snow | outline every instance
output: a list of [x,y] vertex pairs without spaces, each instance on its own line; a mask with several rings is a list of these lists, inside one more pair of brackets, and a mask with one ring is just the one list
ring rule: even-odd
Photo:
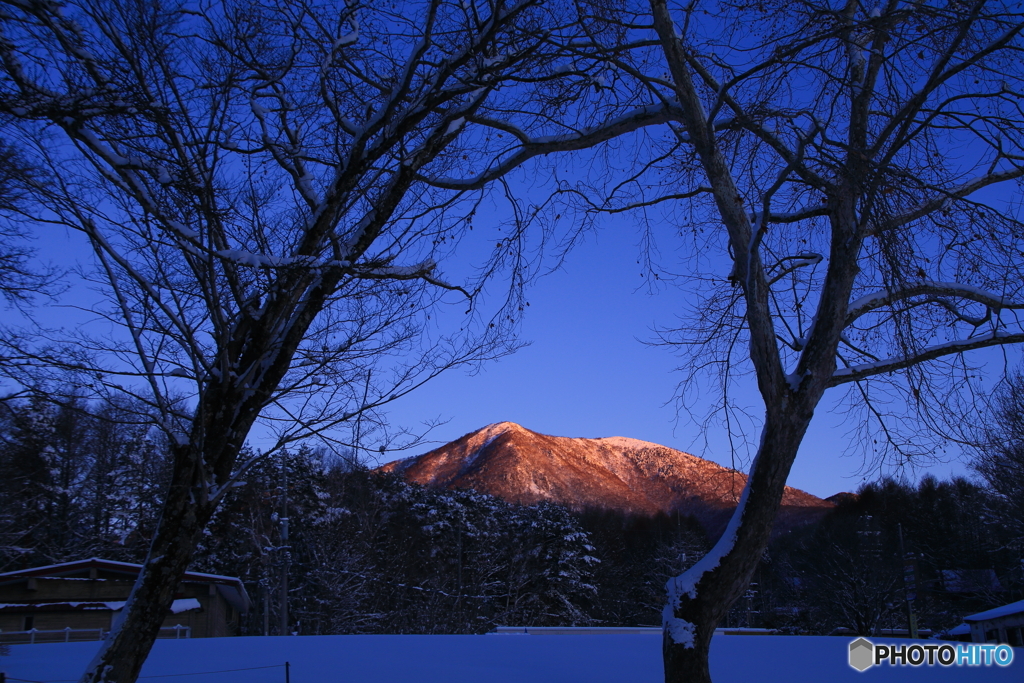
[[292,258],[270,255],[259,254],[237,249],[217,250],[217,255],[242,265],[257,267],[264,266],[275,267],[288,265],[292,263]]
[[463,117],[459,117],[449,123],[444,136],[452,135],[458,132],[462,128],[465,123],[466,119]]
[[948,636],[956,637],[970,635],[971,629],[969,625],[965,623],[963,623],[951,629],[950,629],[945,632]]
[[802,252],[794,257],[789,263],[789,267],[795,268],[805,266],[811,266],[819,264],[823,259],[823,255],[811,252]]
[[874,305],[880,302],[884,302],[890,294],[884,290],[880,290],[863,296],[852,302],[848,305],[847,315],[853,315],[859,312],[863,308]]
[[364,235],[366,229],[372,222],[376,215],[376,211],[372,208],[359,222],[355,227],[350,237],[343,245],[342,250],[346,255],[350,255]]
[[466,459],[460,469],[463,473],[471,469],[473,465],[485,449],[500,436],[504,432],[499,432],[489,435],[477,450],[470,456]]
[[694,647],[694,640],[696,633],[696,629],[695,624],[678,618],[673,615],[673,607],[667,603],[663,609],[663,621],[664,627],[668,632],[674,643],[690,648]]
[[[40,578],[52,578],[56,577],[68,581],[70,577],[61,576],[61,572],[80,570],[95,565],[104,570],[112,570],[123,569],[128,573],[135,574],[143,565],[93,557],[83,560],[55,564],[8,572],[0,574],[0,579],[4,579],[23,576],[27,577],[32,576]],[[239,578],[193,571],[186,571],[185,580],[194,579],[208,579],[216,582],[233,583],[239,582]],[[150,559],[151,564],[157,562],[162,556]],[[92,581],[104,579],[83,579]],[[60,570],[51,573],[50,570]]]
[[320,204],[320,200],[316,192],[313,188],[312,182],[312,178],[308,172],[301,175],[296,178],[296,185],[299,191],[303,196],[305,198],[315,206]]
[[[932,281],[924,281],[919,284],[908,288],[912,295],[941,294],[941,295],[967,298],[996,308],[1003,307],[1015,307],[1019,304],[1011,302],[996,294],[985,289],[968,284],[954,282]],[[891,292],[884,290],[879,290],[861,297],[851,303],[848,308],[847,316],[859,316],[865,309],[869,309],[888,302],[890,298],[903,298],[906,292]]]
[[[122,609],[127,601],[65,601],[61,602],[33,603],[0,603],[0,609],[32,607],[34,608],[59,606],[74,607],[79,607],[85,610],[108,610],[117,611]],[[200,602],[194,598],[173,600],[170,610],[173,614],[177,614],[197,609],[202,609]]]
[[11,609],[32,607],[33,608],[61,606],[62,607],[80,607],[85,610],[118,610],[122,609],[125,603],[124,601],[65,601],[61,602],[33,603],[6,603],[0,604],[0,609]]
[[636,449],[641,449],[664,448],[664,446],[650,442],[628,437],[614,436],[595,439],[595,441],[599,441],[613,447]]
[[[806,371],[805,372],[798,374],[794,372],[786,375],[786,381],[790,388],[794,392],[799,391],[800,386],[805,377],[809,376],[810,372]],[[805,345],[807,340],[801,338],[800,342]]]
[[[744,487],[738,504],[724,532],[712,549],[695,564],[681,574],[670,578],[666,583],[667,603],[663,609],[663,625],[675,643],[693,648],[694,625],[675,617],[675,610],[680,605],[683,594],[692,599],[696,597],[697,585],[705,574],[710,573],[718,567],[722,559],[732,551],[745,510],[746,503],[751,489],[750,479]],[[756,456],[750,470],[753,473],[757,465]]]
[[[432,259],[428,258],[422,262],[408,266],[391,266],[374,269],[371,272],[375,275],[382,277],[410,277],[428,273],[436,268],[436,262]],[[364,409],[370,407],[364,405]]]
[[994,619],[1015,614],[1024,613],[1024,600],[1023,600],[964,617],[964,622],[973,622]]
[[197,598],[189,598],[185,599],[177,599],[173,601],[170,610],[172,613],[177,614],[197,609],[201,609],[201,605]]
[[117,154],[103,143],[92,131],[83,128],[78,131],[80,136],[90,144],[96,152],[102,156],[107,162],[113,166],[123,166],[128,164],[128,159]]
[[[662,683],[661,633],[644,634],[572,635],[556,636],[504,635],[420,636],[412,635],[358,636],[245,637],[157,641],[140,677],[163,676],[162,683],[282,683],[285,661],[290,663],[291,680],[306,683],[335,683],[340,680],[382,683],[557,683]],[[850,638],[818,636],[714,636],[711,647],[710,668],[714,683],[863,683],[868,676],[873,683],[917,683],[949,681],[959,683],[1008,683],[1021,680],[1022,665],[1018,660],[1007,667],[872,667],[867,675],[859,673],[847,665]],[[97,642],[12,645],[11,656],[0,659],[0,666],[10,677],[45,682],[76,680],[99,646]],[[195,676],[204,672],[220,672],[215,675]]]
[[[963,347],[968,351],[974,345],[1010,335],[1002,330],[994,330],[994,331],[968,338],[955,340],[923,348],[917,355],[922,356],[929,353],[938,351],[949,350],[951,354],[957,352],[956,349]],[[903,356],[884,359],[879,361],[851,366],[838,369],[833,373],[833,378],[841,378],[858,375],[891,366],[895,366],[906,361],[907,357]]]
[[342,47],[348,46],[354,44],[358,41],[358,32],[352,32],[336,39],[332,47],[332,52],[337,50]]

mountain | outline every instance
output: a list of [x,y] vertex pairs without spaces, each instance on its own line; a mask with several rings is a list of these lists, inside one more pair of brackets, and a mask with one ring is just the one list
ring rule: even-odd
[[[746,475],[696,456],[653,443],[621,437],[591,439],[550,436],[534,432],[514,423],[500,422],[471,433],[427,453],[387,464],[378,470],[398,473],[409,481],[433,487],[473,489],[516,503],[531,504],[543,501],[557,502],[573,509],[603,508],[644,515],[678,511],[722,518],[720,513],[735,507],[746,481]],[[834,504],[787,486],[782,503],[787,517],[822,514]]]
[[843,503],[849,502],[852,503],[856,502],[859,498],[858,494],[850,492],[840,492],[824,499],[838,506]]

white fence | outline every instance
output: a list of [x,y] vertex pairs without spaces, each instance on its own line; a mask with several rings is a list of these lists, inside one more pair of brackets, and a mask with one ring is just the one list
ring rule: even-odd
[[[101,640],[110,632],[104,629],[74,629],[68,627],[57,630],[42,630],[33,628],[25,631],[0,631],[0,643],[7,644],[30,644],[60,642],[72,642]],[[191,638],[191,628],[187,626],[176,625],[169,627],[162,627],[157,638],[170,639]]]

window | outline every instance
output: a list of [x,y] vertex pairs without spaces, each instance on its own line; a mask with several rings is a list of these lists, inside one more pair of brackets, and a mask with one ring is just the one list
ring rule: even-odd
[[999,643],[999,629],[990,629],[985,631],[985,639],[987,643]]
[[1024,638],[1022,638],[1022,629],[1019,627],[1006,628],[1007,639],[1007,643],[1013,646],[1019,647],[1024,646]]
[[34,616],[30,615],[24,618],[24,629],[22,630],[28,631],[33,629],[34,625]]

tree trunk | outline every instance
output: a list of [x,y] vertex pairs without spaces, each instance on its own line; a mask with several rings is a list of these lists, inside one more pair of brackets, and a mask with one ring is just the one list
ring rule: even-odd
[[107,638],[81,678],[80,683],[131,683],[136,680],[165,619],[179,584],[189,565],[196,542],[210,516],[213,507],[196,501],[195,487],[199,450],[189,444],[176,449],[172,480],[146,561],[126,603]]
[[769,410],[762,436],[762,441],[741,500],[725,532],[707,556],[682,575],[669,580],[670,601],[674,594],[679,601],[672,611],[677,631],[681,628],[686,637],[674,637],[671,625],[666,623],[663,644],[665,683],[712,683],[707,659],[714,630],[733,604],[746,590],[767,545],[775,516],[781,503],[788,474],[813,412],[810,408],[804,409],[794,397],[786,410]]
[[698,628],[692,647],[685,647],[674,642],[667,630],[663,634],[663,655],[666,683],[684,682],[689,683],[710,683],[711,679],[709,667],[709,653],[711,637],[717,624],[713,624],[707,629]]

